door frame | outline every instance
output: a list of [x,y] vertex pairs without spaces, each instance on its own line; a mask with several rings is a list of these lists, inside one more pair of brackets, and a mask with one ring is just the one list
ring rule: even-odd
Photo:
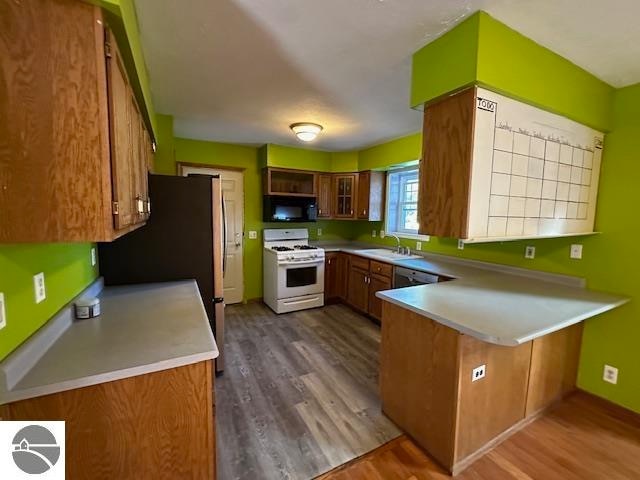
[[190,162],[176,162],[176,174],[179,176],[184,176],[184,168],[209,169],[227,171],[242,174],[243,178],[242,221],[242,280],[241,284],[242,298],[241,302],[245,302],[245,272],[244,272],[246,248],[245,241],[245,227],[246,219],[245,215],[246,205],[246,195],[244,181],[246,168],[241,167],[229,166],[214,164],[209,164]]

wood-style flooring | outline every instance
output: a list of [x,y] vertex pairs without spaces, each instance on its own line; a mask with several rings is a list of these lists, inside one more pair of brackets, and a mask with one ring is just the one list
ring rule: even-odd
[[[486,454],[457,476],[456,480],[640,480],[640,417],[626,413],[586,394],[579,392],[568,398],[547,414],[529,425]],[[403,435],[370,453],[317,479],[319,480],[441,480],[450,477],[407,437]]]
[[223,480],[278,480],[282,479],[307,480],[383,445],[402,433],[381,413],[378,386],[380,328],[371,321],[342,305],[332,305],[317,309],[277,315],[261,303],[227,306],[225,317],[225,373],[216,379],[216,416],[218,479]]

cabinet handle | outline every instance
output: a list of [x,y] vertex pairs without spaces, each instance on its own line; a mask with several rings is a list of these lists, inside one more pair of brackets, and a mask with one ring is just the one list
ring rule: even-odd
[[322,209],[319,209],[318,212],[319,215],[323,214],[322,213]]
[[363,210],[362,215],[366,215],[366,210]]
[[353,210],[350,210],[350,215],[353,215]]

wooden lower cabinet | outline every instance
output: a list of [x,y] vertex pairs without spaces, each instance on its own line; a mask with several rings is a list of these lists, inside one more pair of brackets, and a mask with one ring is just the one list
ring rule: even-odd
[[346,301],[350,306],[364,313],[368,314],[376,320],[382,320],[382,301],[374,295],[380,291],[392,289],[392,280],[393,266],[387,263],[370,260],[356,255],[349,255],[349,269]]
[[364,270],[357,267],[351,266],[349,270],[348,282],[347,303],[352,307],[358,310],[366,313],[368,311],[369,293],[369,286],[368,284],[369,274],[368,270]]
[[[453,474],[457,474],[486,452],[489,448],[524,426],[551,405],[575,388],[582,324],[575,325],[514,347],[491,344],[461,333],[423,316],[384,301],[381,346],[380,386],[383,412],[407,433],[439,463]],[[486,377],[472,382],[472,370],[480,365],[486,365]]]
[[215,405],[212,364],[210,360],[185,366],[16,402],[0,407],[2,418],[9,420],[66,420],[66,477],[72,479],[108,480],[113,479],[215,479]]
[[325,302],[332,303],[345,300],[347,295],[348,271],[348,256],[339,252],[327,252],[325,259]]
[[375,295],[377,292],[392,289],[392,283],[391,278],[379,275],[374,273],[370,275],[369,290],[368,313],[370,316],[378,320],[382,320],[382,300]]

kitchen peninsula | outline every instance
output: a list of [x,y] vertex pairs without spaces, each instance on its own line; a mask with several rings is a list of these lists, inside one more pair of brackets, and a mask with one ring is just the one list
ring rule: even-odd
[[[380,381],[383,412],[443,466],[456,475],[493,446],[536,418],[550,406],[575,388],[582,333],[582,321],[626,303],[626,298],[512,274],[479,269],[470,269],[452,281],[379,292],[377,296],[383,300]],[[445,263],[431,262],[432,273],[452,276]]]

